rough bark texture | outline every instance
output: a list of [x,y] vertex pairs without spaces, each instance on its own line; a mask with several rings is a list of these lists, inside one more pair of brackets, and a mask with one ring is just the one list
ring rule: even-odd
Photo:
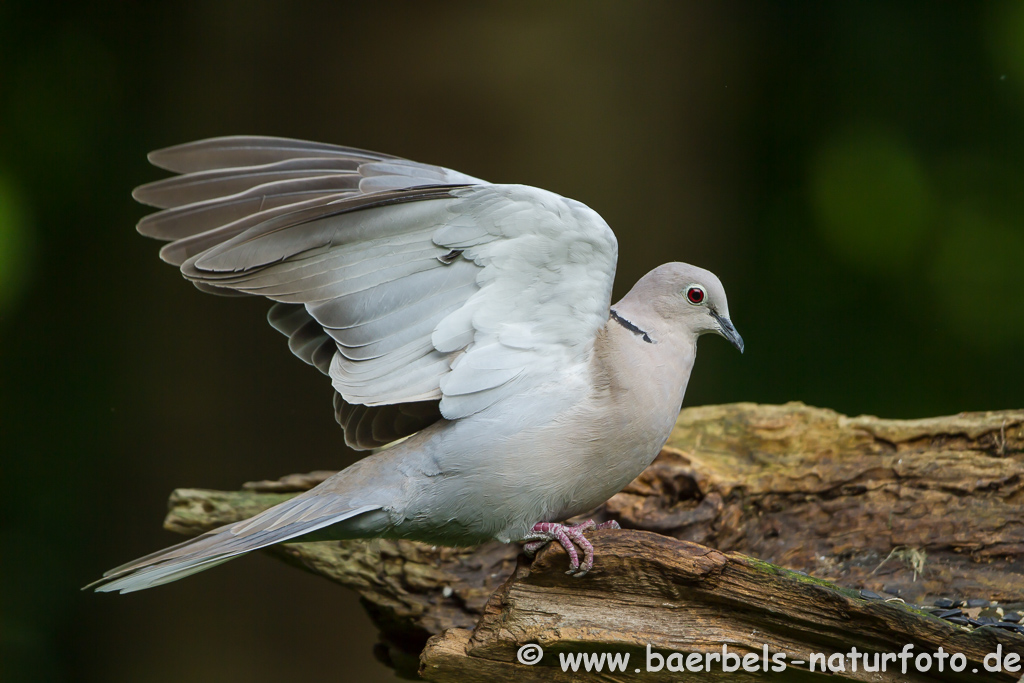
[[[932,597],[981,598],[1007,604],[1024,602],[1024,411],[981,413],[908,421],[855,417],[793,403],[780,406],[741,404],[684,409],[665,450],[646,472],[592,515],[598,520],[617,518],[623,527],[656,532],[597,532],[592,535],[598,555],[594,571],[581,581],[564,576],[566,558],[560,548],[546,548],[530,566],[513,546],[490,544],[474,549],[436,548],[408,541],[356,541],[278,546],[269,552],[358,591],[381,630],[380,657],[408,676],[418,671],[433,681],[481,681],[498,675],[524,681],[594,680],[595,674],[562,673],[557,652],[630,652],[628,673],[604,673],[597,680],[686,680],[709,675],[645,671],[646,643],[666,654],[720,651],[724,641],[739,655],[768,648],[804,660],[808,653],[859,650],[894,653],[910,642],[920,651],[962,652],[988,680],[1015,680],[1020,677],[984,672],[980,659],[1001,643],[1004,651],[1024,652],[1024,636],[988,627],[971,632],[900,604],[867,599],[819,579],[927,605]],[[174,492],[166,527],[189,535],[244,518],[319,482],[330,473],[319,472],[248,484],[240,493],[185,489]],[[888,675],[849,671],[835,675],[855,680],[926,680],[926,674],[894,675],[891,663]],[[515,662],[519,645],[540,643],[548,653],[537,667]],[[817,679],[797,666],[788,668],[784,680]],[[772,565],[810,573],[814,580]],[[958,680],[947,671],[935,679]]]
[[[969,680],[971,667],[983,671],[984,655],[998,650],[1024,653],[1024,637],[994,628],[967,631],[898,602],[888,603],[734,553],[723,553],[698,544],[640,531],[595,532],[603,560],[582,590],[577,580],[564,574],[565,553],[547,549],[530,567],[525,562],[495,595],[475,630],[452,629],[430,640],[422,658],[421,674],[438,683],[485,683],[496,680],[566,681],[593,679],[595,675],[561,670],[559,654],[620,652],[631,654],[624,672],[604,673],[597,681],[738,680],[771,677],[763,672],[763,650],[785,654],[785,680],[822,680],[835,677],[866,681],[906,681],[935,680],[909,669],[903,676],[898,662],[888,662],[887,673],[854,671],[847,657],[844,673],[809,673],[810,652],[828,658],[850,652],[897,653],[911,643],[915,653],[945,651],[965,655],[967,676],[940,676],[939,680]],[[721,659],[707,671],[679,672],[682,656],[668,669],[668,662],[654,660],[648,672],[647,646],[664,657],[672,653],[722,653],[723,642],[739,658],[752,655],[748,670],[723,672]],[[545,655],[531,668],[517,662],[518,648],[527,643],[540,644]],[[1015,681],[1018,676],[991,674],[991,680]],[[779,662],[769,659],[769,672]]]

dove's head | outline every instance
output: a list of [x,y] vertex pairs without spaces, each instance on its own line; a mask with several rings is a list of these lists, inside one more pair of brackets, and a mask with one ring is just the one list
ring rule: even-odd
[[632,298],[636,294],[647,308],[661,319],[662,324],[677,329],[681,327],[695,338],[703,334],[712,333],[722,336],[742,352],[744,348],[744,341],[731,321],[725,290],[717,276],[702,268],[679,262],[662,264],[641,279],[626,298]]

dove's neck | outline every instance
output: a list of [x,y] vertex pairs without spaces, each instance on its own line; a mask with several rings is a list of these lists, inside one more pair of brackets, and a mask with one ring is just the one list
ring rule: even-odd
[[650,457],[654,457],[669,435],[676,420],[695,359],[696,337],[678,326],[673,326],[655,313],[639,297],[628,296],[612,307],[613,313],[597,341],[595,350],[615,408],[628,419],[634,429],[640,428],[646,432],[654,450]]

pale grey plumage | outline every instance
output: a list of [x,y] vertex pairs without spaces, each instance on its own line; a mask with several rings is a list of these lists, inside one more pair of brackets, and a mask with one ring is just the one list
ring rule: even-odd
[[222,528],[106,573],[96,589],[130,591],[166,583],[256,549],[284,541],[361,537],[402,537],[447,544],[473,544],[492,538],[507,541],[527,538],[534,523],[563,519],[587,511],[623,487],[648,465],[668,437],[683,397],[700,333],[715,332],[743,347],[731,323],[724,290],[714,274],[682,263],[665,264],[647,275],[609,312],[617,244],[604,220],[584,205],[532,187],[490,184],[454,171],[351,148],[275,138],[235,137],[190,143],[149,155],[154,164],[186,174],[138,188],[136,198],[165,209],[140,221],[139,231],[171,242],[160,254],[204,291],[263,296],[276,302],[268,317],[296,355],[332,378],[336,417],[350,446],[367,449],[410,437],[353,465],[314,489],[242,523]]
[[350,158],[365,161],[383,161],[397,158],[389,155],[348,147],[292,139],[260,136],[226,136],[187,143],[151,152],[147,157],[153,165],[177,173],[193,173],[225,168],[245,168],[294,159]]

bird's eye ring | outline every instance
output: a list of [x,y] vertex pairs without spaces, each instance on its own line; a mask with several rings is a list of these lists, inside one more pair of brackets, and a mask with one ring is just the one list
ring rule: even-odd
[[694,305],[699,305],[703,303],[706,295],[704,289],[698,286],[690,286],[686,293],[687,300]]

